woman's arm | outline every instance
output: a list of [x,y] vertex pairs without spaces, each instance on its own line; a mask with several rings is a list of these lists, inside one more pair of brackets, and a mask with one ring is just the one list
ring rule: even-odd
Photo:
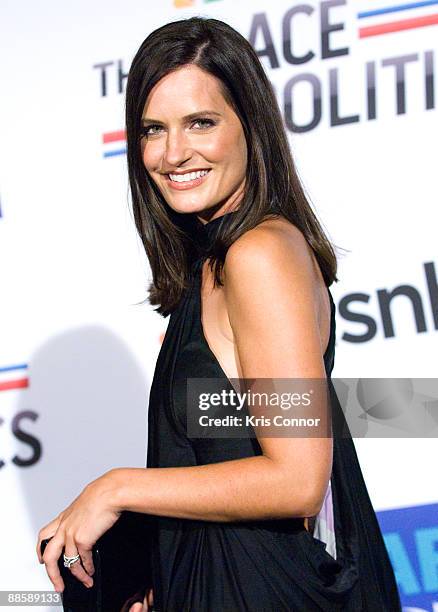
[[[263,455],[199,466],[160,468],[118,468],[111,470],[114,486],[114,498],[117,509],[149,513],[163,516],[216,521],[227,521],[312,516],[319,513],[330,476],[332,461],[332,439],[328,437],[259,437]],[[226,303],[244,378],[307,378],[326,379],[318,322],[315,271],[304,237],[292,225],[290,230],[260,226],[248,232],[232,245],[228,251],[224,270]]]

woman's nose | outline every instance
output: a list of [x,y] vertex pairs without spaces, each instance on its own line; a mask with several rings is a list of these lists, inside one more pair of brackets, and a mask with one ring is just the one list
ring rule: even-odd
[[166,164],[172,166],[176,166],[180,164],[191,157],[192,153],[189,140],[186,134],[181,130],[169,130],[166,137],[166,142],[164,155]]

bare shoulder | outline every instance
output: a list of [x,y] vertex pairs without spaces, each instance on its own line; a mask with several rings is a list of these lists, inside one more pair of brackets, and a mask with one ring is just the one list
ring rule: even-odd
[[266,219],[256,227],[246,232],[230,246],[225,260],[224,271],[224,295],[228,319],[239,354],[242,371],[246,377],[322,377],[324,373],[323,353],[326,349],[330,330],[330,302],[322,274],[312,250],[302,232],[285,218]]
[[[280,218],[267,219],[254,228],[246,232],[230,246],[225,260],[224,271],[224,294],[230,326],[236,335],[238,327],[243,328],[252,313],[254,323],[267,318],[275,318],[277,329],[285,329],[292,324],[291,320],[309,336],[309,330],[317,328],[321,347],[324,353],[328,345],[330,330],[331,304],[325,281],[315,255],[303,234],[294,224],[281,216]],[[274,325],[270,335],[276,334]]]
[[294,273],[316,285],[320,285],[322,278],[314,253],[300,229],[284,217],[266,219],[254,228],[246,232],[230,246],[226,257],[224,268],[225,278],[239,277],[243,274],[257,273],[262,274],[275,274]]

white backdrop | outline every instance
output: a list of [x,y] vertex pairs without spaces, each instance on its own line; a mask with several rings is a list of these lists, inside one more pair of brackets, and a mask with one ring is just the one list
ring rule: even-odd
[[[52,589],[44,568],[37,563],[35,548],[37,532],[74,498],[86,483],[113,466],[144,466],[146,454],[148,392],[166,321],[146,305],[134,305],[145,297],[150,274],[129,207],[123,119],[125,77],[135,52],[148,33],[164,23],[196,14],[218,17],[239,30],[259,50],[288,125],[306,126],[315,118],[314,126],[304,131],[289,130],[290,143],[302,181],[333,243],[349,250],[339,258],[339,284],[331,286],[337,307],[337,351],[333,377],[436,377],[437,299],[425,272],[438,277],[436,229],[437,47],[437,3],[380,13],[381,2],[308,2],[309,11],[293,16],[289,11],[299,4],[283,0],[162,1],[138,0],[61,3],[51,0],[17,1],[1,5],[0,222],[1,299],[0,340],[0,457],[1,523],[0,589]],[[376,510],[383,510],[438,502],[435,440],[355,440],[363,472]],[[405,295],[397,296],[390,305],[394,335],[385,334],[378,293],[409,285],[419,292],[426,326],[417,328],[412,301]],[[363,339],[370,326],[349,320],[347,311],[369,316],[376,330]],[[324,19],[334,28],[326,37],[331,56],[324,57]],[[287,51],[298,56],[313,53],[307,62],[293,65]],[[314,117],[314,95],[321,103],[320,117]],[[398,22],[394,32],[384,32],[388,22]],[[271,54],[263,53],[269,42],[272,36]]]

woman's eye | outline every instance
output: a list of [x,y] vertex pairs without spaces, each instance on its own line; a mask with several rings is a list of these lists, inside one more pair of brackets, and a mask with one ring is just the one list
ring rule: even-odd
[[[146,136],[153,135],[157,133],[154,129],[155,128],[161,129],[159,128],[162,126],[156,125],[150,125],[142,128],[141,133]],[[152,130],[154,131],[149,131]]]
[[212,126],[216,124],[215,123],[213,120],[205,118],[201,118],[194,121],[194,124],[204,124],[204,127],[208,127],[207,128]]

